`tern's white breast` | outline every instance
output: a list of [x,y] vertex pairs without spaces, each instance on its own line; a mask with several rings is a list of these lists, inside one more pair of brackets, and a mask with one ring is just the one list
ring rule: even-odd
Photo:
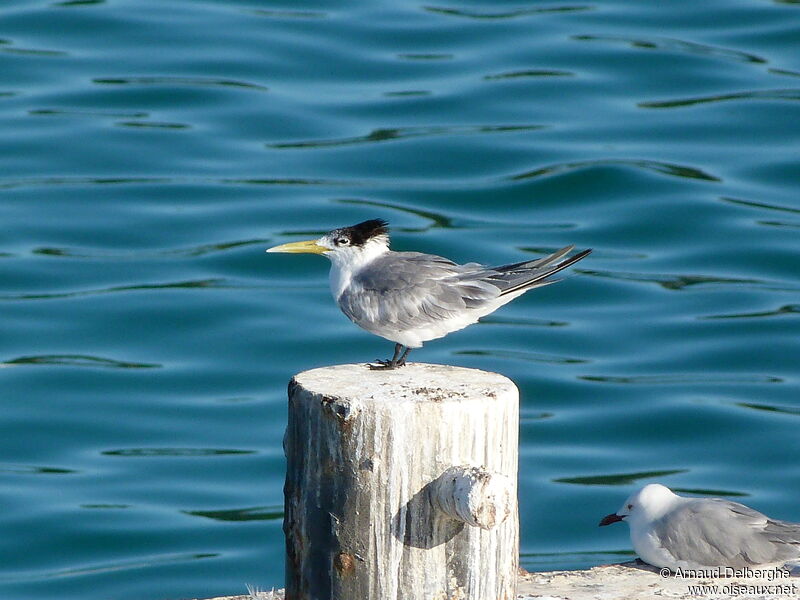
[[367,266],[379,256],[389,251],[385,237],[370,240],[362,247],[352,247],[338,248],[334,251],[326,254],[331,261],[331,269],[329,275],[329,281],[332,294],[337,303],[342,295],[352,283],[354,277],[359,271]]

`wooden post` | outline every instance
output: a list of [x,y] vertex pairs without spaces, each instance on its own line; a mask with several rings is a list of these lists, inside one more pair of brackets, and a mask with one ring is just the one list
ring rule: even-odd
[[371,371],[364,365],[338,365],[299,373],[290,383],[288,424],[284,445],[287,458],[284,529],[287,549],[286,596],[288,600],[514,600],[516,593],[518,549],[517,467],[518,459],[518,390],[510,380],[495,373],[455,367],[414,363],[397,370]]

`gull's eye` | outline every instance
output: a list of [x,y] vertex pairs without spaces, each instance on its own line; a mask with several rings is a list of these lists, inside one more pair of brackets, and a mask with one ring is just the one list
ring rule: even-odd
[[334,240],[335,245],[340,246],[346,246],[350,244],[350,242],[349,238],[345,237],[339,237]]
[[633,504],[628,504],[627,507],[628,510],[631,510],[633,508]]

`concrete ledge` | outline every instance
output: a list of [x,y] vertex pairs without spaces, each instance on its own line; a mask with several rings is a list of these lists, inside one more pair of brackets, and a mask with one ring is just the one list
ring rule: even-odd
[[[756,577],[684,578],[675,574],[662,575],[658,569],[637,560],[620,564],[599,566],[588,570],[540,572],[530,573],[520,569],[517,600],[652,600],[703,598],[718,600],[787,600],[800,598],[800,570],[794,569],[789,578],[774,570],[762,570],[758,573],[766,576]],[[277,590],[273,593],[267,592],[217,598],[212,600],[284,600],[283,590]]]
[[636,560],[620,564],[604,565],[581,571],[560,571],[520,574],[517,597],[521,600],[567,599],[572,600],[630,600],[707,598],[716,600],[756,598],[766,600],[786,600],[800,597],[800,577],[796,571],[789,577],[784,577],[790,571],[762,570],[763,577],[690,578],[667,572],[662,575],[660,569]]

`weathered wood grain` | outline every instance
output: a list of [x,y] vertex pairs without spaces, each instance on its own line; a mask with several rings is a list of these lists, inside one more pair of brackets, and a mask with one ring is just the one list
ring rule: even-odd
[[517,464],[518,450],[518,391],[512,382],[501,375],[470,369],[435,365],[411,364],[394,371],[371,371],[363,365],[343,365],[312,370],[297,375],[290,384],[288,425],[284,443],[287,459],[285,532],[287,547],[286,586],[289,600],[510,600],[515,597],[518,557]]

